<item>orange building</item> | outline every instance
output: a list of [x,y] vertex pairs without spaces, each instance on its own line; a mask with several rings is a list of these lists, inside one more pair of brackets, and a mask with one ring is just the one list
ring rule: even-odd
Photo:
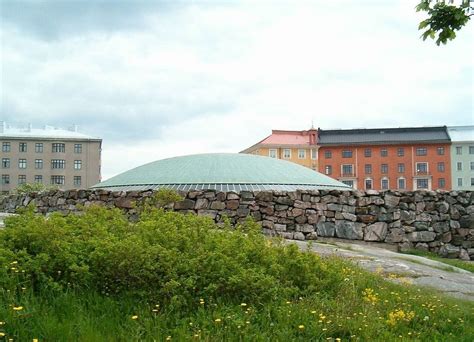
[[317,135],[318,131],[315,129],[311,129],[306,131],[298,131],[272,130],[272,134],[254,145],[240,152],[241,153],[253,154],[287,160],[312,169],[314,170],[318,170],[318,156]]
[[409,190],[426,189],[431,190],[442,189],[451,190],[450,140],[446,126],[438,127],[392,128],[370,129],[335,130],[282,131],[274,130],[270,136],[242,152],[269,156],[277,158],[286,159],[311,168],[345,183],[357,189],[370,190],[381,190],[390,189]]

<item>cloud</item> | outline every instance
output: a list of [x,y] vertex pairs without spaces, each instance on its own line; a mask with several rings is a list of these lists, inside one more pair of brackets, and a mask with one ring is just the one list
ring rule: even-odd
[[85,132],[104,138],[104,176],[111,176],[132,166],[163,157],[200,152],[237,152],[264,138],[272,129],[307,129],[312,123],[322,128],[336,128],[472,124],[473,103],[472,58],[461,58],[472,40],[472,30],[462,30],[456,39],[445,46],[437,47],[433,42],[420,40],[417,26],[421,18],[411,2],[347,1],[256,2],[252,1],[212,2],[101,1],[97,2],[53,2],[23,1],[2,5],[2,46],[1,115],[3,120],[69,126],[76,122]]

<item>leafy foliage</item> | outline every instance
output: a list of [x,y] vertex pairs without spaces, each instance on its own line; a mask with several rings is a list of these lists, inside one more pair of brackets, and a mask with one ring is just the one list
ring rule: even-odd
[[50,190],[57,189],[57,186],[47,186],[41,183],[25,183],[18,185],[13,191],[13,193],[20,195],[24,195],[29,194],[33,192],[41,192]]
[[432,40],[436,38],[436,43],[439,47],[440,43],[446,44],[448,40],[453,40],[456,36],[455,31],[459,31],[470,19],[470,13],[469,1],[463,1],[461,6],[459,7],[447,4],[443,1],[422,0],[416,7],[417,12],[420,11],[426,11],[429,17],[421,22],[418,29],[421,30],[425,30],[421,36],[425,41],[429,36]]
[[[220,228],[209,218],[154,209],[145,210],[137,223],[129,223],[120,211],[94,207],[79,215],[62,216],[56,213],[47,218],[35,214],[30,210],[17,217],[7,218],[7,228],[0,233],[0,261],[9,262],[17,261],[30,278],[35,289],[49,288],[58,289],[72,288],[79,289],[91,289],[107,295],[129,295],[156,300],[180,307],[187,307],[196,302],[196,298],[224,298],[234,301],[250,301],[267,302],[277,298],[289,298],[301,296],[308,292],[325,290],[328,294],[335,295],[343,277],[336,267],[330,268],[316,255],[309,253],[300,253],[296,246],[285,246],[277,241],[270,242],[261,234],[259,225],[249,221],[235,228],[229,226]],[[8,277],[0,279],[0,285],[7,286]]]

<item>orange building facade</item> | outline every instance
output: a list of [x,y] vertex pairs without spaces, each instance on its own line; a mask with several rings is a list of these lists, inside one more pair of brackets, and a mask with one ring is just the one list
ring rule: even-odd
[[347,184],[356,189],[367,190],[384,190],[388,189],[405,190],[416,190],[420,189],[435,190],[439,189],[448,190],[452,189],[451,178],[451,143],[446,126],[438,127],[390,128],[373,129],[331,130],[311,129],[307,131],[287,131],[273,130],[271,135],[240,153],[249,153],[276,158],[285,159],[313,169]]
[[382,145],[338,146],[325,146],[319,148],[319,172],[341,181],[357,189],[370,190],[384,190],[389,189],[408,190],[427,189],[431,190],[442,189],[451,189],[450,160],[450,144],[416,144]]

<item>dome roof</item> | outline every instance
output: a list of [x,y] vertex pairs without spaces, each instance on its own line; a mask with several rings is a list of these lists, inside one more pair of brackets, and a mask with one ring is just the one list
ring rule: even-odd
[[234,191],[239,192],[243,190],[257,191],[262,190],[283,190],[290,191],[298,189],[344,189],[349,190],[353,188],[320,173],[294,163],[278,159],[247,154],[218,153],[214,154],[200,154],[177,157],[160,160],[143,165],[120,174],[96,185],[91,188],[104,188],[112,190],[138,190],[153,189],[164,187],[187,191],[193,189],[213,189],[221,191]]

